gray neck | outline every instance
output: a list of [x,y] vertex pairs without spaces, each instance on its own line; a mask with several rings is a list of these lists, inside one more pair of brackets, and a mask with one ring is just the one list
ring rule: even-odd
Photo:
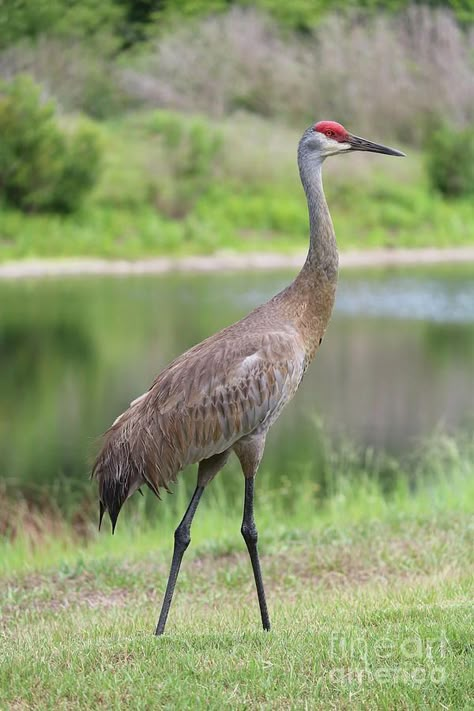
[[302,149],[298,154],[298,163],[301,179],[307,198],[310,228],[310,242],[308,254],[303,270],[306,271],[323,270],[330,281],[336,281],[338,268],[338,253],[334,229],[324,193],[322,181],[322,161],[315,158],[306,150]]

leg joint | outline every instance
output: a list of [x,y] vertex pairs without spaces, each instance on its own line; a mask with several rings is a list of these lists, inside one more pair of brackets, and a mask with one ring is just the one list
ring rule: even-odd
[[189,527],[179,525],[175,531],[174,536],[175,542],[180,548],[185,549],[189,546],[191,540]]
[[256,545],[258,540],[258,532],[254,522],[243,522],[241,528],[241,532],[244,539],[246,543],[250,543]]

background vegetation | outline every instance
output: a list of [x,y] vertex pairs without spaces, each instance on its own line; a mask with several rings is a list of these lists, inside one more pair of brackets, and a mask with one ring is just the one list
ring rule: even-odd
[[[473,696],[472,594],[474,445],[471,435],[437,433],[431,441],[400,457],[325,438],[320,427],[296,434],[314,443],[312,460],[296,462],[291,479],[278,468],[278,448],[258,476],[256,506],[263,566],[274,630],[261,633],[249,563],[239,531],[242,501],[240,478],[213,481],[195,520],[192,545],[185,559],[165,638],[151,637],[167,576],[172,533],[195,479],[186,473],[168,506],[137,496],[125,506],[115,538],[96,530],[96,496],[87,480],[83,432],[99,431],[153,366],[172,358],[176,332],[195,339],[203,322],[212,325],[210,301],[203,298],[204,321],[192,317],[193,289],[186,291],[182,309],[162,308],[174,295],[163,283],[163,298],[119,284],[85,281],[77,294],[48,283],[44,295],[27,299],[4,288],[0,340],[3,398],[0,409],[0,709],[79,708],[401,708],[465,708]],[[9,0],[0,3],[0,259],[86,255],[116,257],[235,250],[304,250],[308,230],[305,202],[294,157],[301,130],[316,119],[333,118],[358,134],[407,150],[403,161],[361,154],[327,162],[326,188],[341,248],[448,246],[474,242],[474,93],[473,72],[474,4],[471,0],[179,0]],[[441,379],[445,364],[460,368],[472,349],[472,333],[455,322],[441,322],[435,282],[430,292],[430,321],[408,324],[419,330]],[[348,368],[367,362],[364,337],[354,318],[345,342],[352,338],[354,358],[337,359],[338,386],[343,392]],[[393,319],[385,324],[394,345],[386,370],[415,359],[415,350],[401,346],[401,330]],[[216,306],[220,318],[241,315],[233,294],[228,311],[223,297]],[[362,398],[384,423],[376,397]],[[223,293],[227,274],[208,288]]]
[[[0,188],[3,205],[0,218],[0,259],[36,255],[80,255],[131,256],[166,253],[211,252],[220,249],[302,249],[307,234],[305,207],[295,164],[295,147],[303,127],[316,118],[331,117],[348,125],[354,132],[406,148],[408,159],[399,162],[374,156],[360,156],[332,161],[326,183],[341,247],[402,246],[444,246],[472,241],[472,147],[474,99],[472,76],[473,5],[463,0],[425,4],[398,2],[337,3],[327,0],[290,3],[207,0],[180,3],[152,0],[136,3],[108,0],[100,4],[58,0],[28,4],[10,1],[0,7],[0,94],[2,142]],[[10,127],[21,106],[22,121],[13,132]]]

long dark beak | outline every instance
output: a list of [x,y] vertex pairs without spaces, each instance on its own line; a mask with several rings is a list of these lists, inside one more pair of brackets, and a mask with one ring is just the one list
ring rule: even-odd
[[349,134],[347,141],[351,146],[351,150],[372,152],[395,156],[405,157],[404,153],[395,149],[379,144],[372,142],[360,137]]

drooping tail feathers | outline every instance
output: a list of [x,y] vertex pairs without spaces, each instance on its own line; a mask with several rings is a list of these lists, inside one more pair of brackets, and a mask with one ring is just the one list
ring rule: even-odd
[[104,513],[108,511],[112,525],[112,532],[114,532],[117,519],[123,504],[131,493],[132,483],[141,475],[134,464],[126,443],[118,441],[117,433],[110,431],[105,434],[105,441],[92,469],[92,476],[97,479],[99,488],[99,530],[101,525]]
[[102,447],[94,463],[91,476],[98,481],[99,493],[99,530],[105,511],[109,513],[112,525],[112,532],[114,532],[118,516],[125,501],[130,496],[143,484],[147,484],[159,498],[159,491],[152,479],[148,476],[146,471],[148,463],[147,456],[151,434],[147,428],[140,426],[130,415],[129,409],[122,416],[118,418],[109,430],[105,433]]

